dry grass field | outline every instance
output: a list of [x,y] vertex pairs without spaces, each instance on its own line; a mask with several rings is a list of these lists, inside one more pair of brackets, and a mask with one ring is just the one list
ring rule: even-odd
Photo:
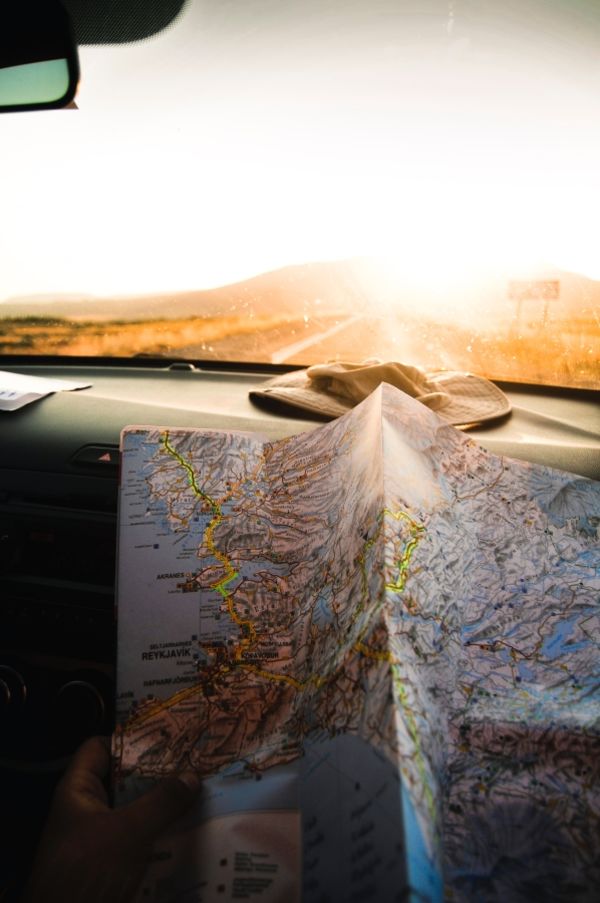
[[428,365],[462,369],[487,375],[499,380],[516,381],[600,389],[600,325],[594,320],[573,320],[553,322],[550,326],[519,332],[513,329],[499,335],[488,332],[477,332],[457,327],[439,328],[436,323],[427,328]]
[[[383,319],[375,329],[369,318],[363,318],[349,331],[321,341],[320,336],[337,320],[333,315],[313,321],[290,316],[246,316],[196,317],[174,319],[83,321],[44,317],[11,317],[0,320],[0,354],[64,355],[102,357],[162,356],[185,357],[194,360],[270,361],[272,352],[299,339],[314,336],[314,344],[307,343],[291,360],[298,364],[344,357],[355,360],[373,356],[398,358],[417,362],[427,369],[462,369],[499,379],[600,389],[600,324],[593,318],[564,320],[533,329],[510,328],[499,334],[430,321],[400,321],[395,325]],[[389,336],[399,336],[398,347],[390,343]]]
[[177,353],[191,346],[197,347],[199,358],[202,351],[212,352],[212,345],[227,337],[253,335],[289,323],[278,316],[256,316],[252,318],[247,316],[229,317],[135,320],[81,321],[35,316],[0,319],[0,354],[68,355],[102,357],[129,357],[137,355],[158,356]]

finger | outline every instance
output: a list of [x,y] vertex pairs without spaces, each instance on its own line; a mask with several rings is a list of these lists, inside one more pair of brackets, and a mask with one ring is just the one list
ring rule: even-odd
[[194,782],[188,780],[184,781],[176,777],[170,777],[163,780],[137,800],[120,810],[122,818],[128,829],[144,839],[153,839],[169,826],[174,820],[184,814],[190,807],[197,796],[198,781],[194,789]]
[[75,753],[66,771],[61,783],[64,789],[81,793],[104,804],[107,802],[107,798],[104,781],[108,774],[110,766],[110,738],[96,736],[85,741]]
[[105,779],[108,773],[110,765],[110,740],[106,737],[96,736],[88,739],[76,751],[67,770],[67,775],[90,774],[95,776],[101,781]]

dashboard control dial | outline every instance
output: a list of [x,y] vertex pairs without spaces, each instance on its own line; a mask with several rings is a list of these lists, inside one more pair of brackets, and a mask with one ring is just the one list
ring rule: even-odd
[[23,706],[27,697],[27,690],[25,682],[21,674],[14,668],[8,665],[0,664],[0,711],[14,713]]
[[78,743],[88,736],[101,732],[105,718],[106,710],[104,699],[96,686],[86,680],[75,679],[69,681],[61,686],[55,698],[53,709],[53,717],[57,731],[63,736],[64,740],[74,743]]

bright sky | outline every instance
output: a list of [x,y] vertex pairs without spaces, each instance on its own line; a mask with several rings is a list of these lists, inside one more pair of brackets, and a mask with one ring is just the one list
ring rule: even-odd
[[210,287],[292,263],[367,255],[385,256],[391,272],[443,283],[486,265],[528,266],[541,259],[600,279],[597,235],[600,194],[600,5],[594,0],[505,0],[476,4],[463,0],[353,0],[191,0],[171,30],[138,46],[80,48],[82,78],[77,110],[0,116],[1,159],[0,298],[50,293],[129,294]]

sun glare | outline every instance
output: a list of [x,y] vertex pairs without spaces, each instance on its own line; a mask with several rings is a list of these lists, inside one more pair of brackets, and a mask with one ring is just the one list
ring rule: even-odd
[[[180,24],[153,40],[129,47],[82,47],[82,84],[77,111],[9,116],[4,120],[2,198],[9,215],[0,222],[0,246],[3,251],[0,299],[34,293],[125,295],[216,287],[294,263],[361,257],[381,258],[382,307],[399,285],[423,286],[433,309],[451,292],[457,305],[464,286],[499,270],[515,274],[547,263],[600,279],[596,223],[600,130],[594,89],[574,44],[560,67],[537,47],[515,42],[507,32],[480,33],[465,13],[462,35],[442,39],[432,32],[432,49],[422,45],[416,16],[413,47],[407,35],[412,18],[399,20],[397,35],[352,33],[330,46],[329,21],[302,19],[316,50],[307,56],[308,39],[291,12],[272,26],[280,32],[236,32],[235,19],[206,19],[207,4],[190,2]],[[178,62],[157,68],[157,59]]]

